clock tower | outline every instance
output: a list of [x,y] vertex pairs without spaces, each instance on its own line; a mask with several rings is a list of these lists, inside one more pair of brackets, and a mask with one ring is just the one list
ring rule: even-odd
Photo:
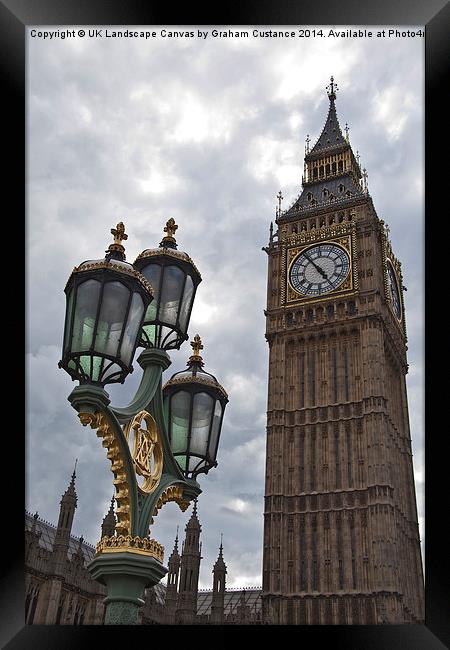
[[268,278],[266,336],[269,346],[269,366],[263,560],[263,616],[271,624],[342,624],[419,623],[424,621],[424,593],[405,378],[408,368],[401,264],[393,252],[387,227],[378,217],[367,187],[367,176],[338,122],[335,105],[337,88],[332,77],[328,87],[329,111],[321,135],[311,150],[307,137],[301,193],[289,209],[282,211],[280,191],[276,218],[277,232],[271,227],[268,247]]

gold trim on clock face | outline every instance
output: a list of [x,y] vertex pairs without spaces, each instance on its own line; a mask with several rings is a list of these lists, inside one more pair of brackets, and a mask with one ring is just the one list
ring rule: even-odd
[[304,248],[295,256],[289,266],[288,277],[290,287],[302,298],[317,298],[340,289],[348,278],[351,268],[351,260],[348,250],[334,241],[328,241],[314,244]]

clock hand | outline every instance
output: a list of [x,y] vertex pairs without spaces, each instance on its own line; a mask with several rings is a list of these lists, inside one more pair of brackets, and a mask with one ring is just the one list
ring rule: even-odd
[[320,267],[310,258],[305,253],[305,257],[314,267],[321,275],[324,279],[328,279],[328,277],[324,270]]

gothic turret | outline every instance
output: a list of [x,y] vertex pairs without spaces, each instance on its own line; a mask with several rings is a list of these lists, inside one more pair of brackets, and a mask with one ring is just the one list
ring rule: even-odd
[[77,495],[75,489],[76,467],[77,462],[76,460],[73,473],[68,487],[62,497],[60,504],[60,511],[53,549],[55,573],[64,573],[64,568],[66,561],[74,516],[77,505]]
[[223,545],[222,538],[219,550],[219,554],[213,569],[213,587],[210,623],[222,624],[224,617],[224,600],[226,584],[226,565],[223,558]]
[[173,623],[175,619],[175,614],[177,603],[177,599],[178,583],[181,559],[178,550],[178,526],[173,551],[169,558],[168,563],[167,586],[166,591],[165,604],[168,617],[170,623]]
[[201,544],[200,540],[201,526],[197,516],[197,500],[195,500],[192,515],[185,529],[186,534],[182,550],[179,588],[176,617],[176,622],[183,624],[190,624],[194,622],[197,609],[197,601],[199,572],[201,557]]
[[116,519],[114,511],[114,495],[111,500],[110,508],[108,512],[105,516],[102,523],[101,530],[101,536],[102,538],[106,536],[109,537],[113,536],[115,533]]

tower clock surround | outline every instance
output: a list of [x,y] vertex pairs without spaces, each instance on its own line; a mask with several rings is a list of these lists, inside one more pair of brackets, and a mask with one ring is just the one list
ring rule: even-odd
[[279,192],[275,234],[271,224],[268,247],[268,279],[266,327],[269,355],[263,565],[263,618],[271,624],[347,625],[421,623],[424,619],[424,591],[406,390],[407,341],[401,264],[394,253],[388,229],[377,214],[368,189],[367,174],[340,127],[336,111],[337,87],[332,77],[328,90],[329,109],[325,124],[315,146],[306,149],[302,190],[289,209],[282,211]]

